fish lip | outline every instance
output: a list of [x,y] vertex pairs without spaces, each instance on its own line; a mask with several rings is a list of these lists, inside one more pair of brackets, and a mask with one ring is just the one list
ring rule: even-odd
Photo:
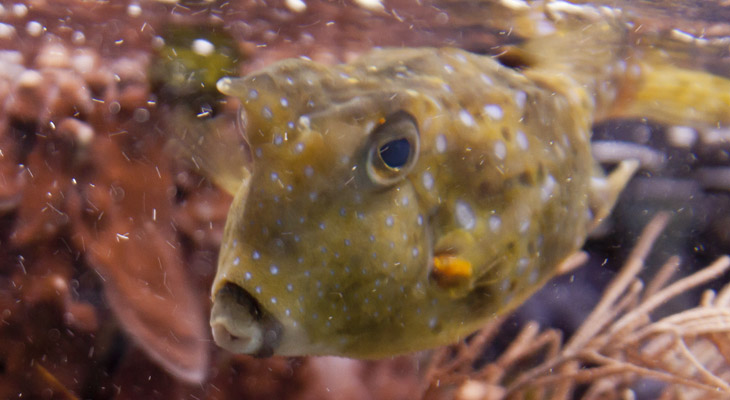
[[218,346],[235,353],[250,354],[259,357],[267,357],[274,354],[281,341],[283,330],[282,325],[271,313],[264,309],[256,299],[248,292],[237,284],[227,281],[215,295],[214,302],[211,312],[210,323],[214,340]]

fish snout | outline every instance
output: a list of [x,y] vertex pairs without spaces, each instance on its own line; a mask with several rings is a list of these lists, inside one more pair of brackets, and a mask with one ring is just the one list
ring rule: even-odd
[[235,353],[251,354],[260,357],[267,357],[273,355],[281,340],[283,329],[281,323],[261,306],[259,302],[245,290],[236,284],[228,282],[216,293],[210,319],[213,337],[217,345]]

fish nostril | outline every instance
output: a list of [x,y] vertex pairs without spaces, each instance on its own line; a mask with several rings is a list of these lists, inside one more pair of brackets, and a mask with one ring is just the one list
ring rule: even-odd
[[215,298],[229,298],[243,309],[247,310],[250,315],[256,320],[260,320],[263,314],[260,304],[250,293],[238,285],[228,282],[219,290]]

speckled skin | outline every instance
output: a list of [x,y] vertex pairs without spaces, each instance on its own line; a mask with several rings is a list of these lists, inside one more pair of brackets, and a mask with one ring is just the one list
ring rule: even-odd
[[[227,222],[214,285],[211,324],[216,342],[231,351],[261,355],[334,355],[367,358],[381,357],[438,346],[462,339],[495,315],[512,310],[560,270],[560,263],[580,248],[588,232],[606,215],[639,163],[626,159],[606,178],[592,159],[589,142],[591,123],[606,117],[650,117],[664,123],[712,126],[730,124],[730,80],[675,66],[655,44],[643,47],[629,33],[617,10],[550,2],[543,15],[524,8],[513,9],[535,34],[513,51],[522,68],[512,70],[491,58],[453,49],[376,49],[352,63],[330,67],[305,60],[285,60],[243,78],[225,78],[217,83],[222,93],[241,99],[244,131],[253,153],[253,166],[242,174],[238,165],[225,187],[236,194]],[[412,154],[403,168],[386,169],[377,151],[385,142],[408,137]],[[227,171],[212,171],[214,178]]]
[[[594,167],[589,144],[592,103],[574,87],[574,101],[489,58],[454,49],[378,49],[350,64],[330,68],[305,60],[285,60],[245,78],[221,82],[223,92],[241,97],[246,115],[246,133],[254,153],[253,173],[237,194],[228,219],[213,294],[229,281],[244,289],[284,326],[275,354],[332,354],[359,357],[377,357],[446,344],[471,333],[488,319],[517,305],[553,275],[557,265],[582,245],[589,223],[589,181]],[[392,185],[380,185],[365,173],[371,133],[387,116],[402,110],[414,117],[420,134],[420,151],[413,169]],[[466,282],[445,289],[432,278],[433,256],[450,253],[470,262],[474,272]]]

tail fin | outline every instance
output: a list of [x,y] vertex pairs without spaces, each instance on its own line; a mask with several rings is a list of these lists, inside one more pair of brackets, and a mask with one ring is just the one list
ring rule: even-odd
[[632,22],[627,21],[616,10],[586,5],[579,6],[558,1],[545,3],[545,15],[555,28],[554,34],[531,38],[518,51],[524,56],[529,69],[526,73],[535,75],[559,90],[566,79],[582,88],[595,100],[595,115],[597,120],[608,118],[645,118],[669,125],[684,125],[696,127],[730,125],[730,79],[710,72],[706,65],[720,60],[727,51],[727,41],[714,42],[695,38],[676,30],[668,33],[647,33],[634,31]]
[[696,127],[711,126],[730,126],[730,80],[704,71],[688,69],[664,63],[648,62],[640,62],[638,75],[623,87],[620,95],[608,116],[627,118],[645,118],[669,125],[683,125]]

